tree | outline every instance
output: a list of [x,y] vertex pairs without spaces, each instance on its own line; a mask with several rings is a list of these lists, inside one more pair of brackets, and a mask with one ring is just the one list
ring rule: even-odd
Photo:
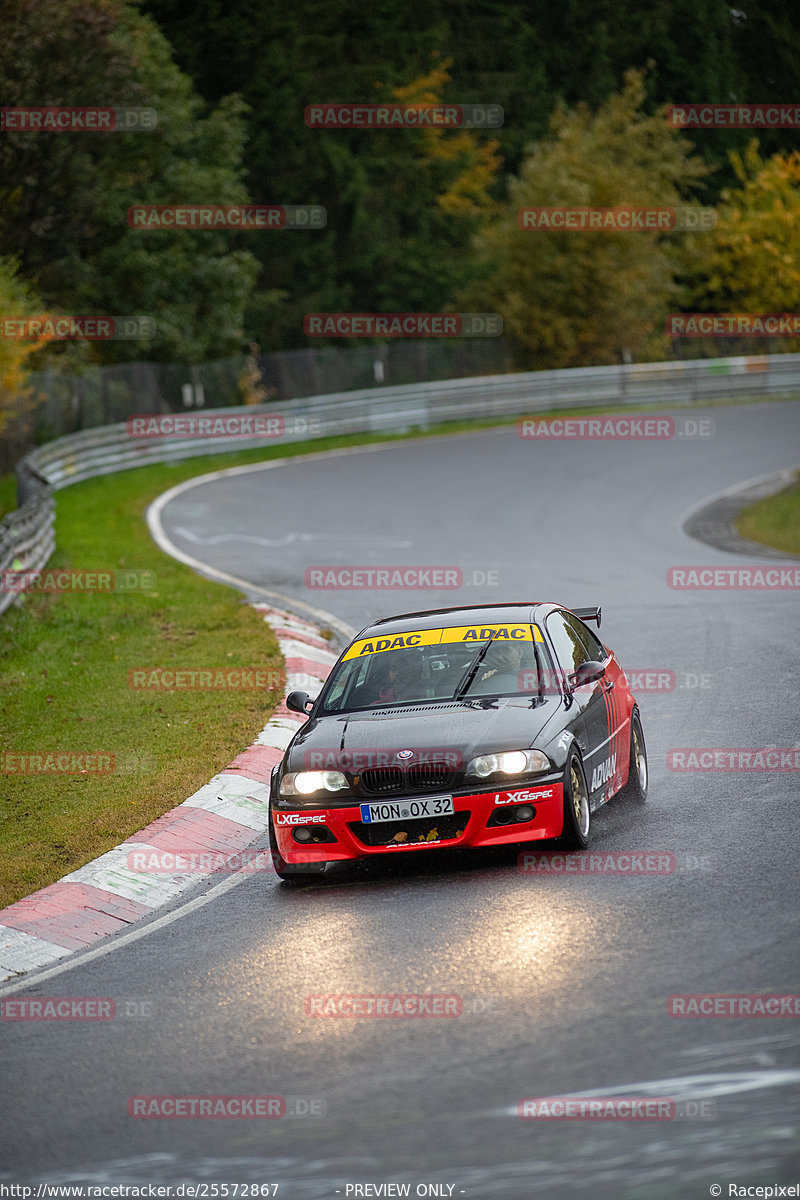
[[[779,313],[800,311],[800,151],[761,158],[757,140],[752,140],[744,154],[731,155],[732,166],[741,186],[724,190],[715,229],[707,234],[693,238],[688,259],[686,308],[699,311],[729,313]],[[799,339],[782,339],[769,350],[798,351]]]
[[[759,103],[793,103],[800,94],[800,9],[793,5],[774,4],[771,0],[747,0],[732,9],[732,41],[736,58],[738,78],[734,96],[721,96],[722,101],[733,99]],[[759,131],[759,143],[763,154],[790,153],[796,147],[797,128]],[[735,141],[729,144],[731,149],[741,153],[743,138],[740,132]]]
[[[540,114],[539,74],[526,26],[515,3],[481,4],[468,13],[438,0],[423,14],[396,0],[376,6],[355,5],[347,0],[303,0],[294,6],[226,6],[222,0],[149,0],[148,7],[169,33],[179,60],[205,97],[213,101],[235,87],[249,104],[248,185],[255,197],[286,203],[318,203],[327,207],[328,227],[312,235],[280,235],[255,246],[262,264],[257,293],[248,311],[250,332],[264,349],[306,345],[302,318],[309,311],[439,311],[452,305],[455,294],[471,276],[470,242],[484,202],[456,205],[454,187],[474,189],[495,154],[495,134],[448,130],[437,140],[415,131],[323,130],[306,127],[303,109],[314,102],[384,102],[430,94],[451,101],[498,103],[514,115],[501,135],[520,145],[526,134],[517,117],[529,105],[528,87]],[[489,191],[497,193],[497,167],[492,165]]]
[[237,242],[245,236],[228,232],[145,231],[128,228],[127,209],[137,203],[242,203],[249,198],[241,176],[245,132],[243,103],[236,97],[224,98],[209,114],[171,58],[168,44],[153,21],[126,0],[0,0],[0,17],[6,18],[8,35],[0,45],[0,89],[8,106],[51,105],[147,106],[158,110],[158,125],[152,132],[55,134],[3,133],[0,149],[0,250],[17,252],[22,272],[34,281],[45,303],[66,312],[150,316],[156,323],[153,341],[93,343],[93,357],[104,362],[146,358],[170,361],[223,357],[242,348],[244,309],[256,278],[257,260]]
[[[302,340],[302,318],[308,311],[440,311],[449,306],[456,292],[470,276],[469,243],[486,213],[495,207],[490,188],[500,164],[496,140],[470,130],[428,129],[423,130],[309,131],[317,140],[316,185],[311,191],[311,200],[325,204],[329,224],[323,234],[283,238],[263,247],[265,257],[262,281],[289,294],[278,328],[261,330],[260,342],[275,345],[276,332],[292,344]],[[409,104],[438,104],[450,81],[446,62],[374,99]],[[290,264],[304,267],[293,287],[285,272]],[[294,181],[291,199],[301,199]]]
[[534,146],[517,178],[511,181],[509,202],[477,238],[477,252],[484,268],[483,279],[465,294],[464,305],[499,312],[524,366],[561,367],[608,363],[665,352],[664,321],[677,288],[679,235],[644,229],[635,231],[520,229],[516,221],[518,209],[561,205],[669,207],[686,205],[691,187],[706,173],[704,165],[690,154],[686,140],[668,126],[663,113],[643,114],[644,88],[642,73],[629,72],[624,87],[594,113],[581,104],[574,112],[561,108],[552,119],[550,136]]
[[[25,444],[27,432],[27,417],[31,408],[30,391],[25,382],[26,370],[29,366],[31,357],[46,344],[43,338],[32,340],[0,337],[0,433],[4,445],[2,466],[6,469],[15,458],[18,446]],[[43,315],[43,306],[30,287],[20,278],[16,263],[8,258],[0,258],[0,317],[23,318]]]

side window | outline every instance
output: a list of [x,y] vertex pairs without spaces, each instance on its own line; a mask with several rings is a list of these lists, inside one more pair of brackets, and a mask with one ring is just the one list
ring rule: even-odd
[[564,671],[569,674],[577,670],[581,663],[590,660],[592,656],[580,633],[570,622],[570,615],[560,610],[550,614],[546,619],[546,628],[554,647],[559,666]]
[[564,620],[580,639],[587,651],[589,660],[602,662],[608,657],[605,649],[600,641],[584,623],[572,614],[564,613]]

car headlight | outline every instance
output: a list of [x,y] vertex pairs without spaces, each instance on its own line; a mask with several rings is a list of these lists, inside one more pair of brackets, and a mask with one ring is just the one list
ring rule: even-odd
[[538,750],[529,750],[525,751],[511,751],[481,755],[471,760],[466,774],[486,778],[495,774],[518,775],[548,770],[552,768],[550,762],[545,754]]
[[334,792],[348,788],[348,783],[343,773],[338,771],[305,771],[287,773],[283,778],[280,785],[280,795],[284,797],[297,796],[309,796],[322,791]]

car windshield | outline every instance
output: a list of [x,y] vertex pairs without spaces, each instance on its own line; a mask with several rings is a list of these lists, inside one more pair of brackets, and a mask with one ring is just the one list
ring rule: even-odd
[[434,701],[446,701],[458,698],[510,694],[539,695],[541,682],[537,654],[533,641],[484,640],[467,643],[451,643],[395,649],[344,660],[339,666],[327,685],[322,712],[331,713]]

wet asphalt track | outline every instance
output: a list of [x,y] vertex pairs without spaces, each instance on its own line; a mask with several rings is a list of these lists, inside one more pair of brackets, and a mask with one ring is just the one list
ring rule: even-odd
[[[673,993],[798,992],[797,773],[678,774],[665,768],[668,747],[798,746],[799,602],[797,592],[679,592],[665,585],[668,566],[743,561],[687,539],[679,526],[690,506],[741,481],[798,464],[800,403],[712,409],[716,436],[657,443],[523,443],[511,429],[407,444],[231,476],[186,490],[164,508],[164,528],[181,550],[213,566],[323,608],[358,628],[377,614],[452,604],[538,598],[604,606],[602,634],[626,667],[674,671],[675,690],[638,696],[650,755],[651,793],[646,807],[614,802],[595,817],[593,849],[674,852],[678,869],[665,877],[523,876],[512,852],[422,852],[363,868],[339,867],[321,884],[293,891],[266,875],[248,876],[180,916],[49,978],[32,978],[17,995],[107,996],[139,1013],[106,1024],[2,1022],[4,1136],[0,1148],[0,1182],[279,1184],[279,1198],[345,1197],[352,1184],[438,1184],[442,1195],[474,1197],[701,1198],[715,1185],[792,1183],[800,1176],[800,1019],[677,1019],[666,1014]],[[133,1120],[125,1112],[129,1095],[155,1094],[279,1094],[324,1106],[325,1116],[265,1121]],[[705,1105],[707,1115],[657,1123],[529,1122],[516,1117],[517,1099],[574,1093],[668,1096]],[[310,591],[303,583],[306,567],[327,564],[456,566],[471,574],[496,570],[498,584],[436,593]],[[448,1020],[319,1020],[304,1015],[304,996],[319,993],[448,992],[463,997],[464,1015]]]

